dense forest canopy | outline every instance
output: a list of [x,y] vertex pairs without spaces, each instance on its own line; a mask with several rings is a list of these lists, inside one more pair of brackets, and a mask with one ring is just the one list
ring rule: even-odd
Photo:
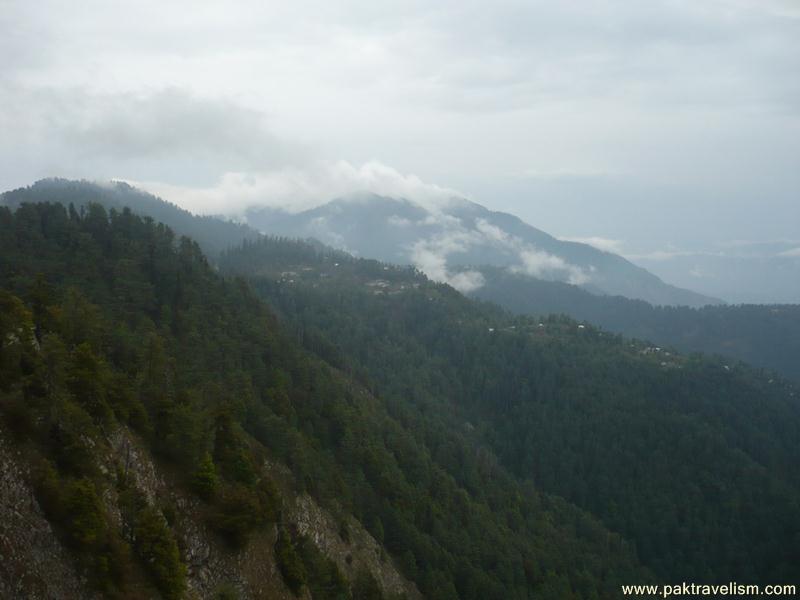
[[537,315],[564,314],[633,338],[649,340],[658,345],[671,346],[683,351],[724,355],[757,366],[774,370],[800,383],[800,305],[710,305],[700,308],[681,306],[654,306],[646,302],[618,296],[596,295],[569,284],[547,281],[514,274],[502,269],[480,267],[487,283],[473,293],[474,297],[496,303],[519,314]]
[[260,235],[250,227],[212,216],[198,216],[169,202],[119,181],[100,184],[88,181],[78,181],[53,178],[38,181],[31,186],[5,192],[0,197],[0,203],[14,209],[25,203],[48,202],[74,206],[77,211],[87,208],[89,204],[98,204],[109,210],[121,211],[127,207],[142,215],[146,215],[158,222],[165,224],[180,235],[188,236],[197,242],[205,254],[213,260],[223,250],[241,244],[243,240],[256,238]]
[[[775,371],[798,382],[800,375],[800,305],[710,305],[700,308],[667,305],[658,306],[624,297],[592,293],[575,285],[541,279],[477,263],[467,269],[480,271],[486,283],[471,294],[475,298],[493,302],[516,313],[539,316],[563,314],[629,337],[649,341],[658,346],[672,346],[682,351],[716,354]],[[196,216],[156,197],[119,182],[104,185],[83,181],[50,179],[40,181],[29,187],[7,192],[0,197],[0,202],[13,208],[24,202],[43,202],[74,203],[77,209],[91,202],[119,210],[126,206],[167,225],[179,235],[186,235],[197,241],[209,260],[216,262],[219,254],[226,249],[238,246],[245,240],[255,240],[262,236],[249,227],[218,218]],[[372,235],[383,244],[382,233],[373,227]],[[262,222],[267,228],[270,220]]]
[[[253,532],[275,526],[280,533],[275,549],[287,587],[314,590],[314,597],[373,597],[369,576],[348,582],[312,543],[287,527],[281,515],[282,493],[260,466],[265,459],[288,467],[295,493],[308,493],[336,515],[356,517],[382,545],[387,556],[428,598],[616,597],[619,583],[650,580],[744,581],[766,583],[797,580],[800,542],[800,392],[791,381],[728,358],[679,353],[673,348],[625,338],[564,316],[516,316],[495,305],[469,299],[413,269],[357,258],[316,243],[246,234],[209,262],[199,244],[148,216],[85,201],[75,204],[18,202],[15,210],[0,207],[1,427],[8,429],[30,468],[39,499],[62,540],[99,591],[123,596],[140,586],[179,598],[186,586],[179,529],[169,517],[173,508],[145,501],[123,476],[97,463],[97,451],[115,429],[131,430],[163,464],[180,472],[179,485],[203,504],[206,524],[233,548],[246,547]],[[101,501],[114,492],[123,521],[120,528]],[[635,305],[644,312],[658,311],[691,321],[681,310]],[[747,307],[718,307],[707,311],[738,311]]]
[[[800,530],[799,479],[795,466],[800,458],[800,395],[792,384],[739,363],[693,355],[687,356],[640,342],[630,341],[564,317],[541,319],[514,317],[490,305],[480,305],[414,271],[352,258],[281,239],[264,239],[222,255],[222,269],[251,276],[256,288],[296,330],[298,338],[321,354],[330,353],[369,380],[377,392],[396,404],[411,402],[428,417],[466,425],[520,481],[533,481],[539,488],[565,498],[601,518],[608,527],[635,542],[640,560],[663,577],[724,581],[733,577],[763,580],[798,576],[797,540]],[[458,457],[441,447],[437,450],[457,470]]]
[[[581,509],[514,476],[443,402],[428,412],[415,400],[372,395],[359,377],[347,377],[346,356],[327,363],[318,354],[302,348],[242,280],[223,278],[214,272],[194,242],[149,219],[95,205],[82,212],[59,204],[23,204],[14,212],[0,208],[0,300],[3,304],[0,402],[4,422],[34,469],[36,490],[48,516],[95,586],[106,594],[124,596],[142,577],[167,597],[179,597],[186,586],[178,543],[182,533],[170,525],[168,508],[149,504],[129,487],[123,474],[98,466],[96,456],[108,433],[121,426],[134,430],[160,460],[184,473],[182,485],[206,503],[208,525],[235,548],[247,544],[250,532],[268,524],[280,524],[280,494],[258,466],[265,457],[289,466],[298,491],[308,492],[332,510],[358,518],[428,598],[614,597],[620,583],[651,579],[628,542]],[[275,547],[288,586],[331,590],[314,576],[340,582],[330,597],[347,597],[365,586],[343,584],[305,542],[286,532]],[[113,490],[124,518],[121,530],[99,500]]]

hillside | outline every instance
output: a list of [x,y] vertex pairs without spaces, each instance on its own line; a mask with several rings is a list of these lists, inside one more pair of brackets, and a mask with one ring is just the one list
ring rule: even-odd
[[[17,522],[5,513],[2,523],[15,557],[0,570],[3,589],[60,596],[66,593],[36,560],[49,547],[59,547],[60,569],[71,569],[82,596],[181,598],[184,594],[282,598],[310,593],[314,598],[415,598],[418,590],[427,598],[615,597],[620,582],[653,580],[628,543],[581,509],[514,476],[500,464],[493,451],[441,402],[431,414],[420,413],[416,402],[375,394],[338,354],[304,350],[288,331],[242,281],[216,275],[195,243],[148,219],[90,204],[82,215],[59,204],[24,204],[14,212],[0,208],[0,405],[4,476],[25,500]],[[35,547],[24,545],[26,523],[40,523]]]
[[264,233],[299,238],[313,237],[327,244],[365,258],[373,258],[397,264],[414,264],[435,280],[450,283],[462,291],[472,291],[491,284],[476,271],[460,269],[481,264],[500,267],[516,274],[576,284],[593,293],[618,295],[644,300],[654,304],[699,306],[717,304],[721,301],[666,284],[654,275],[621,257],[584,244],[559,240],[512,215],[489,210],[478,204],[459,198],[426,207],[408,200],[364,194],[335,200],[321,206],[295,214],[272,209],[253,207],[245,214],[248,224]]
[[8,191],[0,195],[0,206],[6,206],[13,210],[23,203],[37,203],[44,202],[59,203],[67,207],[72,204],[79,213],[91,203],[102,205],[106,210],[115,209],[119,211],[126,207],[133,208],[138,214],[145,215],[158,222],[167,224],[179,235],[185,235],[197,241],[205,254],[213,258],[227,248],[240,245],[243,240],[257,238],[259,233],[246,226],[215,217],[195,215],[153,195],[121,182],[98,183],[86,181],[77,181],[53,178],[40,180],[28,187]]
[[[158,484],[134,485],[166,518],[177,505],[197,508],[170,529],[187,571],[185,586],[202,594],[231,582],[247,598],[255,575],[235,557],[257,554],[279,575],[275,551],[279,538],[304,551],[307,590],[327,577],[340,577],[351,595],[365,571],[386,592],[418,589],[430,597],[562,597],[568,587],[577,597],[612,596],[620,580],[675,579],[772,581],[796,578],[798,522],[798,391],[790,383],[728,360],[706,358],[619,337],[563,317],[516,317],[492,305],[477,303],[409,268],[356,258],[318,243],[268,238],[252,239],[219,255],[219,268],[226,277],[245,275],[253,285],[216,275],[197,245],[149,219],[81,202],[83,213],[58,205],[24,205],[14,213],[0,208],[0,283],[5,291],[5,339],[21,338],[17,320],[32,328],[36,342],[20,355],[15,345],[3,347],[2,437],[13,441],[12,453],[0,462],[19,471],[17,495],[34,494],[45,513],[25,517],[32,524],[48,518],[71,566],[91,570],[62,523],[64,511],[50,509],[41,476],[52,472],[65,487],[88,476],[102,502],[110,539],[121,539],[127,574],[102,576],[93,589],[153,589],[154,582],[124,530],[113,529],[122,510],[115,498],[127,479],[109,478],[131,447],[139,448],[144,471],[159,473]],[[237,448],[248,447],[251,466],[282,510],[253,518],[219,519],[232,485],[246,496],[263,494],[228,472],[224,451],[216,452],[220,411],[234,424]],[[623,306],[625,313],[706,314],[747,308],[655,309],[642,302],[596,296],[564,283],[541,282],[535,298],[578,309]],[[91,372],[108,407],[85,406],[67,374],[50,390],[39,380],[44,339],[59,340],[52,369],[69,374],[86,343],[102,368]],[[93,432],[89,471],[70,471],[46,431],[61,430],[64,410]],[[148,387],[142,375],[152,340],[159,340],[168,378]],[[336,525],[345,522],[348,536],[361,536],[391,562],[372,563],[344,542]],[[200,565],[187,532],[199,528],[214,560]],[[216,483],[211,497],[197,488],[196,477],[211,472]],[[525,298],[532,280],[526,277],[517,298]],[[309,531],[307,515],[323,515]],[[273,585],[291,595],[282,576]],[[341,561],[344,547],[353,561]]]
[[[481,256],[473,256],[476,266],[453,266],[450,271],[451,277],[465,271],[478,271],[485,284],[468,292],[473,297],[494,302],[516,313],[534,315],[563,314],[633,338],[648,340],[655,345],[673,347],[682,351],[715,354],[775,371],[796,381],[800,380],[800,322],[797,305],[709,305],[694,309],[684,306],[656,306],[621,296],[595,293],[578,286],[513,272],[507,268],[487,266]],[[101,185],[95,183],[50,179],[0,195],[0,204],[18,206],[21,201],[73,203],[78,209],[91,201],[119,210],[125,205],[168,225],[179,235],[187,235],[195,239],[213,263],[224,248],[237,246],[245,239],[257,239],[259,234],[246,226],[211,217],[198,217],[165,201],[121,183]],[[401,238],[392,238],[382,226],[386,211],[380,203],[369,202],[365,207],[372,207],[376,214],[363,222],[361,239],[370,232],[373,237],[365,249],[366,254],[378,253],[381,246],[403,247]],[[411,204],[394,205],[393,212],[410,222],[424,218],[424,210]],[[269,218],[280,229],[288,228],[281,220],[298,218],[284,213],[271,212]],[[325,229],[306,231],[326,240]],[[395,254],[389,262],[402,262],[403,254]],[[266,217],[266,211],[261,211],[253,220]]]
[[701,352],[724,356],[733,361],[743,361],[752,365],[775,371],[796,381],[800,380],[800,305],[711,305],[699,308],[680,306],[654,306],[646,302],[617,296],[598,296],[572,285],[516,275],[498,268],[484,267],[479,270],[487,281],[486,285],[469,294],[478,299],[494,302],[516,313],[538,316],[554,314],[564,314],[581,321],[586,321],[627,337],[651,341],[654,345],[672,347],[685,352]]
[[[373,390],[402,407],[410,401],[416,413],[466,428],[491,450],[515,477],[577,504],[634,543],[641,561],[666,580],[726,581],[733,578],[761,581],[798,578],[796,535],[800,531],[799,480],[794,466],[800,457],[800,393],[790,382],[765,377],[742,363],[734,365],[696,355],[686,356],[615,336],[566,318],[514,317],[494,307],[471,302],[447,286],[433,283],[414,270],[351,257],[300,243],[266,239],[222,256],[221,268],[250,276],[261,296],[269,300],[284,319],[293,324],[297,338],[321,355],[336,356],[344,367],[369,381]],[[464,455],[441,443],[434,453],[457,470]]]
[[[478,271],[485,284],[467,293],[472,297],[493,302],[518,314],[540,315],[561,314],[597,325],[610,331],[683,351],[716,354],[774,371],[800,382],[800,310],[797,305],[708,305],[695,309],[684,306],[657,306],[622,296],[591,292],[579,286],[511,272],[507,268],[486,266],[481,256],[473,256],[476,266],[453,266],[451,276],[466,271]],[[217,218],[196,216],[161,199],[121,183],[101,185],[95,183],[50,179],[0,195],[0,203],[16,208],[22,201],[72,203],[77,210],[91,201],[120,211],[125,205],[168,225],[179,235],[186,235],[195,239],[213,263],[225,248],[238,246],[245,239],[257,239],[260,235],[249,227]],[[381,244],[401,248],[403,240],[387,237],[387,232],[374,224],[386,216],[381,208],[372,220],[364,221],[363,233],[372,232],[374,239],[364,250],[365,255],[380,254]],[[424,218],[421,209],[408,205],[403,213],[408,220]],[[383,259],[396,263],[404,261],[403,254],[395,254]],[[325,230],[305,230],[327,240]],[[270,219],[296,218],[282,213],[273,213]],[[277,229],[290,229],[278,220]]]

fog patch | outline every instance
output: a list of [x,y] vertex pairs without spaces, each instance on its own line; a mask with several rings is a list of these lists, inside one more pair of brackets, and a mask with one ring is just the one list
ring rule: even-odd
[[368,202],[373,195],[408,199],[430,210],[437,210],[455,196],[461,195],[457,191],[425,182],[413,174],[405,174],[374,159],[358,166],[344,160],[334,161],[317,160],[301,166],[289,166],[257,172],[242,171],[224,173],[214,185],[201,187],[174,185],[151,181],[136,181],[131,183],[163,197],[185,208],[201,214],[224,214],[230,216],[240,215],[249,208],[265,207],[281,209],[293,213],[301,212],[324,204],[336,197],[355,202]]
[[617,254],[623,254],[623,244],[622,240],[606,238],[597,236],[593,236],[591,237],[560,237],[559,239],[563,241],[579,243],[591,246],[602,251]]
[[483,286],[485,282],[483,275],[479,271],[472,270],[452,272],[448,269],[447,262],[448,256],[455,253],[464,252],[474,240],[469,232],[450,232],[444,235],[429,239],[420,240],[413,245],[411,251],[411,259],[414,265],[434,281],[448,284],[463,293],[468,293],[476,290]]
[[401,217],[397,215],[391,215],[387,220],[387,224],[397,227],[406,227],[412,225],[412,221],[406,218]]
[[511,272],[524,274],[539,278],[552,278],[559,274],[565,277],[566,281],[574,285],[581,285],[591,281],[588,273],[578,266],[570,264],[562,258],[544,251],[540,250],[483,219],[476,219],[476,227],[483,235],[485,240],[507,250],[516,255],[521,264],[508,268]]

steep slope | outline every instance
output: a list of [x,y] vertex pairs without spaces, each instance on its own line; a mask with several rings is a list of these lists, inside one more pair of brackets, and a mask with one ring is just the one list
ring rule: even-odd
[[[529,487],[527,480],[600,516],[608,527],[635,541],[641,558],[665,578],[695,576],[707,580],[747,574],[754,580],[794,576],[791,537],[796,530],[796,479],[790,466],[797,458],[797,391],[776,378],[763,377],[742,365],[676,355],[636,342],[625,342],[567,320],[515,319],[492,307],[478,305],[408,269],[353,258],[318,245],[268,239],[222,257],[223,267],[256,276],[261,294],[270,300],[306,349],[349,378],[341,384],[370,400],[346,412],[350,425],[372,414],[351,436],[365,440],[379,434],[369,449],[385,447],[410,482],[433,465],[492,514],[521,492],[524,505],[503,515],[507,526],[518,531],[517,513],[526,521],[545,510],[558,524],[557,531],[543,532],[541,519],[529,524],[531,537],[564,541],[521,552],[525,584],[545,595],[567,584],[584,596],[591,589],[609,590],[622,573],[636,570],[623,542],[611,557],[613,577],[599,576],[604,563],[578,558],[597,555],[597,525],[569,505]],[[120,259],[120,238],[145,231],[129,213],[114,212],[109,221],[122,230],[108,238],[95,209],[66,215],[45,211],[36,217],[29,206],[14,216],[2,211],[0,274],[32,309],[35,305],[36,273],[40,271],[63,292],[70,285],[85,292],[117,322],[122,314],[138,323],[140,314],[177,334],[185,317],[170,316],[171,302],[197,303],[205,282],[186,298],[167,285],[176,274],[160,275],[150,255]],[[375,464],[364,449],[342,451],[330,431],[331,413],[307,404],[308,391],[290,395],[295,421],[311,448],[298,455],[274,421],[253,444],[264,444],[322,504],[345,501],[337,514],[354,513],[399,561],[401,570],[421,585],[448,591],[446,580],[465,598],[468,590],[498,591],[497,557],[485,564],[472,555],[457,570],[453,560],[463,551],[464,539],[448,539],[449,524],[433,536],[446,558],[430,560],[430,539],[409,533],[408,527],[429,529],[438,519],[415,511],[398,520],[396,497],[384,504],[380,469],[358,467],[377,493],[345,474],[358,465]],[[209,336],[227,350],[253,344],[218,332]],[[173,357],[193,356],[200,348],[195,337],[177,346]],[[209,373],[226,372],[225,352],[210,354]],[[17,424],[18,404],[4,396],[2,414]],[[165,227],[154,228],[173,242],[151,246],[160,254],[176,242]],[[383,427],[372,418],[386,410],[395,429]],[[215,324],[216,308],[192,319]],[[551,577],[541,578],[541,565],[560,565]],[[498,539],[475,531],[471,533],[495,546]],[[544,283],[580,292],[585,298],[597,298],[565,284]],[[692,481],[687,491],[675,487],[675,480]],[[422,453],[408,451],[407,433]],[[482,584],[463,583],[466,571]],[[428,456],[422,463],[408,463],[409,457]],[[217,326],[241,332],[227,320]],[[338,468],[346,485],[335,483]],[[250,422],[243,435],[255,436]],[[278,345],[294,348],[284,336]],[[643,476],[651,472],[659,475],[653,482]],[[648,306],[628,300],[626,306]]]
[[45,517],[28,482],[20,462],[4,438],[4,432],[0,431],[0,529],[0,598],[30,598],[34,599],[91,597],[91,593],[76,575],[69,555],[58,542],[51,526]]
[[258,233],[244,225],[213,217],[197,216],[157,197],[122,182],[109,182],[101,184],[87,181],[76,181],[61,179],[43,179],[28,187],[5,192],[0,197],[0,205],[15,209],[25,202],[31,203],[52,202],[68,206],[72,204],[78,212],[91,203],[101,204],[107,210],[114,209],[119,211],[128,206],[139,214],[145,215],[172,228],[179,235],[185,235],[197,241],[204,252],[213,259],[226,248],[239,245],[244,240],[258,237]]
[[[682,351],[717,354],[776,371],[796,381],[800,380],[800,313],[797,305],[781,305],[707,306],[696,309],[678,306],[656,306],[624,297],[593,293],[575,285],[533,277],[501,267],[453,267],[450,275],[455,276],[464,271],[478,271],[485,284],[468,292],[473,297],[494,302],[517,313],[535,315],[564,314],[630,337],[648,340],[659,346],[672,346]],[[127,206],[168,225],[180,235],[187,235],[197,240],[204,252],[213,260],[226,248],[236,246],[246,239],[256,239],[259,235],[255,230],[217,218],[198,217],[167,202],[122,183],[102,186],[94,183],[51,179],[0,196],[0,204],[17,206],[24,201],[55,201],[80,207],[92,201],[117,210]],[[365,256],[378,256],[391,262],[402,263],[408,259],[400,249],[383,257],[385,247],[401,249],[407,246],[402,228],[385,229],[386,209],[379,203],[366,202],[363,207],[358,236]],[[411,223],[424,221],[427,216],[421,206],[393,201],[392,214]],[[268,217],[278,230],[292,230],[296,217],[282,212],[274,212]],[[298,232],[332,241],[329,229],[314,227]],[[668,304],[694,304],[685,298],[675,297]],[[417,233],[422,237],[434,235],[431,229]],[[538,239],[548,244],[551,237],[543,233]],[[471,256],[477,265],[485,262],[481,256]],[[326,211],[320,210],[316,217],[328,218]],[[567,244],[567,247],[587,248],[580,244]],[[263,209],[256,220],[267,217]],[[335,222],[335,227],[345,227],[344,222]]]
[[[591,293],[581,287],[557,281],[549,281],[499,267],[454,267],[450,274],[456,276],[463,271],[478,271],[485,284],[469,292],[473,297],[494,302],[517,313],[534,315],[563,314],[601,326],[611,331],[688,352],[698,351],[722,355],[776,371],[795,380],[800,380],[800,330],[800,317],[797,305],[706,306],[698,309],[676,306],[657,306],[623,297]],[[16,206],[23,201],[59,201],[81,207],[91,201],[119,210],[125,205],[168,225],[179,234],[192,236],[213,261],[224,248],[238,245],[245,239],[257,239],[257,232],[244,226],[219,219],[195,216],[160,199],[123,184],[100,185],[92,183],[61,180],[43,180],[30,187],[8,192],[0,197],[0,202]],[[359,225],[364,254],[380,256],[384,247],[404,248],[403,231],[384,228],[385,212],[379,204],[366,203]],[[400,203],[391,211],[400,219],[419,222],[427,218],[424,209],[409,203]],[[270,214],[278,230],[290,230],[292,226],[281,224],[284,219],[295,220],[294,216],[279,212]],[[323,228],[312,228],[303,232],[330,240],[329,231]],[[406,260],[402,251],[398,251],[383,259],[400,264]],[[669,304],[693,304],[684,298],[676,297]],[[481,256],[472,256],[477,265],[484,261]],[[547,242],[550,237],[543,233],[540,239]],[[583,245],[567,244],[584,250]],[[262,210],[260,217],[267,218]]]
[[310,592],[314,598],[416,597],[417,589],[428,598],[511,598],[616,597],[620,583],[652,579],[627,543],[577,507],[515,480],[480,440],[449,417],[419,414],[413,403],[386,399],[372,393],[335,353],[304,351],[242,281],[222,279],[209,265],[195,243],[150,220],[90,204],[82,215],[59,204],[22,204],[15,212],[0,208],[0,413],[14,447],[12,453],[79,576],[103,596],[181,597],[186,589],[203,597],[232,586],[244,597],[286,597]]
[[650,341],[657,346],[670,346],[685,352],[701,352],[725,356],[734,361],[744,361],[752,365],[776,371],[796,381],[800,380],[800,305],[730,305],[695,308],[679,306],[653,306],[645,302],[617,296],[600,296],[591,294],[576,286],[517,275],[502,269],[483,267],[481,272],[486,281],[485,285],[471,293],[472,297],[494,302],[516,313],[538,316],[553,314],[564,314],[581,321],[585,321],[626,336]]
[[266,233],[301,238],[313,237],[325,243],[361,256],[399,264],[414,264],[434,278],[451,283],[463,291],[479,288],[484,283],[476,271],[471,278],[451,276],[450,271],[459,267],[489,265],[508,269],[516,273],[577,284],[594,293],[621,295],[644,300],[655,304],[700,306],[721,301],[666,284],[655,276],[621,257],[580,243],[561,241],[507,213],[491,211],[475,203],[459,199],[427,207],[405,200],[365,194],[344,199],[338,199],[316,208],[296,214],[268,209],[251,208],[246,215],[248,224]]
[[[25,202],[55,202],[74,205],[77,210],[91,202],[119,210],[126,206],[169,226],[180,235],[192,236],[213,261],[224,249],[258,237],[256,229],[289,237],[312,238],[359,255],[399,264],[415,263],[431,275],[459,286],[460,278],[448,276],[470,266],[469,271],[482,272],[481,265],[501,266],[512,274],[576,283],[594,294],[609,294],[642,299],[654,304],[700,306],[721,301],[665,284],[653,275],[618,256],[583,244],[558,240],[509,214],[490,211],[475,203],[457,199],[432,210],[410,201],[364,194],[337,200],[299,214],[264,208],[251,208],[245,217],[253,228],[221,218],[196,216],[172,204],[121,182],[103,184],[59,179],[45,179],[26,187],[0,194],[0,204],[14,208]],[[464,279],[467,291],[480,288],[483,277]]]
[[[800,483],[795,466],[800,457],[800,392],[785,381],[764,377],[748,367],[696,356],[687,357],[620,338],[564,318],[536,319],[510,316],[494,307],[471,302],[447,286],[433,284],[418,272],[281,240],[265,240],[222,255],[222,268],[250,275],[258,289],[295,328],[299,339],[321,354],[339,355],[344,368],[360,373],[389,401],[404,404],[411,400],[415,410],[427,418],[462,424],[481,440],[520,481],[532,481],[598,515],[608,527],[634,541],[641,560],[667,580],[754,581],[794,580],[800,575],[796,541],[800,526]],[[462,455],[440,443],[433,453],[457,471]]]

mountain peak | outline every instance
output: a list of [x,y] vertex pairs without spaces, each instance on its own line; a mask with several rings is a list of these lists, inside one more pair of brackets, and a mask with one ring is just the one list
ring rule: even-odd
[[[484,266],[501,267],[516,273],[538,278],[580,285],[592,293],[618,295],[645,300],[654,304],[677,304],[699,306],[717,302],[710,298],[671,286],[618,255],[599,250],[588,245],[559,240],[510,214],[491,210],[468,199],[457,197],[431,202],[384,196],[368,192],[358,192],[293,215],[268,211],[248,211],[248,222],[263,232],[302,238],[313,238],[356,255],[402,264],[412,264],[434,279],[450,284],[465,292],[473,291],[483,283],[479,273],[470,270]],[[472,277],[464,277],[465,272],[473,273]]]

